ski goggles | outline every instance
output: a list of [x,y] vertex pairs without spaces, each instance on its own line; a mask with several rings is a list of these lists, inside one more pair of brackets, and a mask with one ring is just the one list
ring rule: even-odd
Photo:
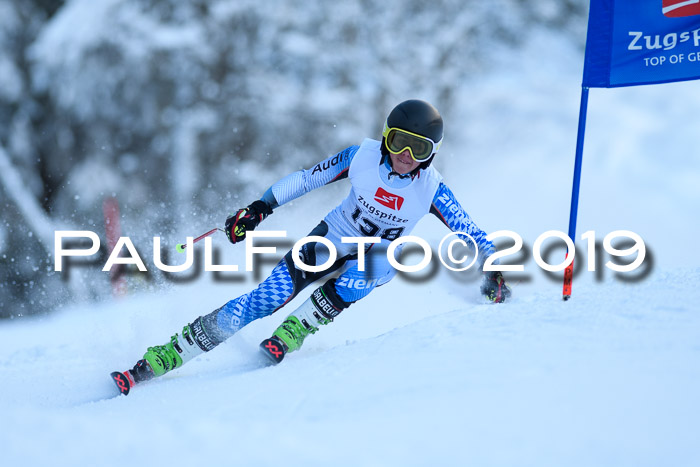
[[383,135],[385,139],[387,149],[394,154],[399,154],[405,150],[408,149],[413,159],[420,162],[426,161],[433,154],[437,152],[441,144],[442,140],[436,143],[429,138],[397,128],[390,128],[385,124]]

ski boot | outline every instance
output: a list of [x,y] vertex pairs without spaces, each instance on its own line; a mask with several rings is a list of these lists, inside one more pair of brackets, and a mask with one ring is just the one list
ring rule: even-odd
[[511,290],[500,271],[494,271],[492,272],[484,272],[482,284],[480,290],[482,294],[491,301],[495,303],[504,303],[511,295]]
[[[272,337],[263,341],[260,345],[262,352],[275,364],[280,363],[286,354],[289,352],[297,350],[301,347],[305,338],[310,334],[314,334],[319,329],[305,320],[301,321],[294,314],[290,314],[285,320],[275,331]],[[319,324],[326,324],[331,321],[326,321]]]
[[205,331],[202,325],[202,317],[198,317],[192,324],[185,325],[180,336],[176,333],[169,342],[163,345],[149,347],[143,357],[132,369],[122,372],[113,372],[111,375],[121,394],[127,395],[132,387],[137,384],[154,378],[180,367],[195,357],[212,349],[221,342],[210,337]]
[[303,304],[287,317],[283,323],[277,328],[269,339],[265,339],[260,345],[261,352],[274,364],[280,363],[286,354],[299,349],[302,345],[306,337],[317,332],[320,326],[328,324],[344,309],[349,305],[340,298],[335,291],[334,285],[335,281],[331,280],[317,289],[313,293]]

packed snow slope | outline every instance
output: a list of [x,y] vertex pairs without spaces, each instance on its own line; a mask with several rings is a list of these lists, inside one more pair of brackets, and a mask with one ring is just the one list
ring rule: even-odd
[[700,460],[699,430],[700,358],[699,269],[655,274],[653,279],[634,285],[580,281],[573,299],[563,305],[555,292],[532,292],[503,305],[482,304],[473,286],[455,295],[446,284],[415,293],[416,286],[401,280],[378,290],[372,300],[360,301],[277,367],[264,367],[257,356],[257,343],[272,332],[283,316],[277,314],[254,323],[216,349],[172,373],[116,398],[108,373],[134,362],[148,345],[163,342],[198,310],[212,308],[217,300],[193,285],[171,293],[129,299],[111,305],[68,309],[46,318],[17,320],[0,328],[0,402],[4,421],[1,425],[4,465],[348,465],[576,465],[693,466]]

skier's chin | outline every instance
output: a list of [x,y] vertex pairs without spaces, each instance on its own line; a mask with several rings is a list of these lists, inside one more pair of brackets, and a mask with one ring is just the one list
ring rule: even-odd
[[393,170],[398,173],[404,175],[409,173],[414,169],[414,165],[411,160],[411,162],[404,162],[399,159],[398,159],[394,161],[393,166]]

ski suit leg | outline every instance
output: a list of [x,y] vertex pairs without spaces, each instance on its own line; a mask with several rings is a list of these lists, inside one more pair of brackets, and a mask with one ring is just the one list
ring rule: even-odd
[[[345,264],[352,256],[347,255],[340,258],[327,270],[316,273],[310,273],[297,269],[294,264],[290,250],[266,279],[250,292],[240,296],[228,302],[220,308],[202,318],[204,326],[209,336],[220,343],[251,322],[255,320],[269,315],[281,308],[311,283],[337,270]],[[325,263],[328,257],[328,252],[324,246],[314,242],[305,244],[300,253],[305,264],[314,265]],[[310,232],[309,236],[327,236],[329,230],[327,225],[323,220],[317,227]]]
[[369,252],[365,255],[365,271],[359,271],[359,264],[357,260],[352,260],[347,262],[345,269],[335,281],[335,290],[339,297],[345,302],[350,303],[357,301],[365,297],[376,287],[384,284],[388,282],[396,275],[396,271],[387,259],[386,250],[390,243],[382,239],[381,243],[373,245]]
[[315,290],[308,299],[292,312],[276,330],[271,338],[264,340],[261,344],[261,350],[274,363],[280,363],[287,353],[297,350],[302,346],[305,339],[311,334],[315,334],[323,325],[327,325],[346,308],[356,301],[368,295],[374,288],[387,282],[393,278],[396,272],[389,262],[386,255],[387,241],[373,246],[365,256],[365,266],[361,272],[358,260],[349,258],[345,264],[345,268],[338,278],[332,278]]
[[214,312],[216,319],[216,328],[224,335],[221,337],[228,337],[236,332],[254,320],[270,315],[283,306],[296,295],[293,280],[285,260],[283,258],[266,279],[250,292],[230,301]]
[[[184,326],[181,335],[175,334],[166,344],[149,347],[143,357],[128,373],[127,378],[134,384],[166,373],[183,365],[188,361],[203,353],[213,349],[246,325],[259,318],[272,314],[292,299],[307,286],[313,282],[337,270],[354,257],[346,251],[326,270],[315,273],[306,272],[296,268],[290,250],[265,280],[250,292],[230,301],[218,309],[206,315],[198,317],[191,323]],[[325,264],[329,256],[329,252],[325,246],[317,242],[311,242],[304,245],[300,252],[301,260],[308,265]],[[335,232],[329,235],[329,226],[323,220],[309,235],[330,238],[335,245],[344,246]]]

